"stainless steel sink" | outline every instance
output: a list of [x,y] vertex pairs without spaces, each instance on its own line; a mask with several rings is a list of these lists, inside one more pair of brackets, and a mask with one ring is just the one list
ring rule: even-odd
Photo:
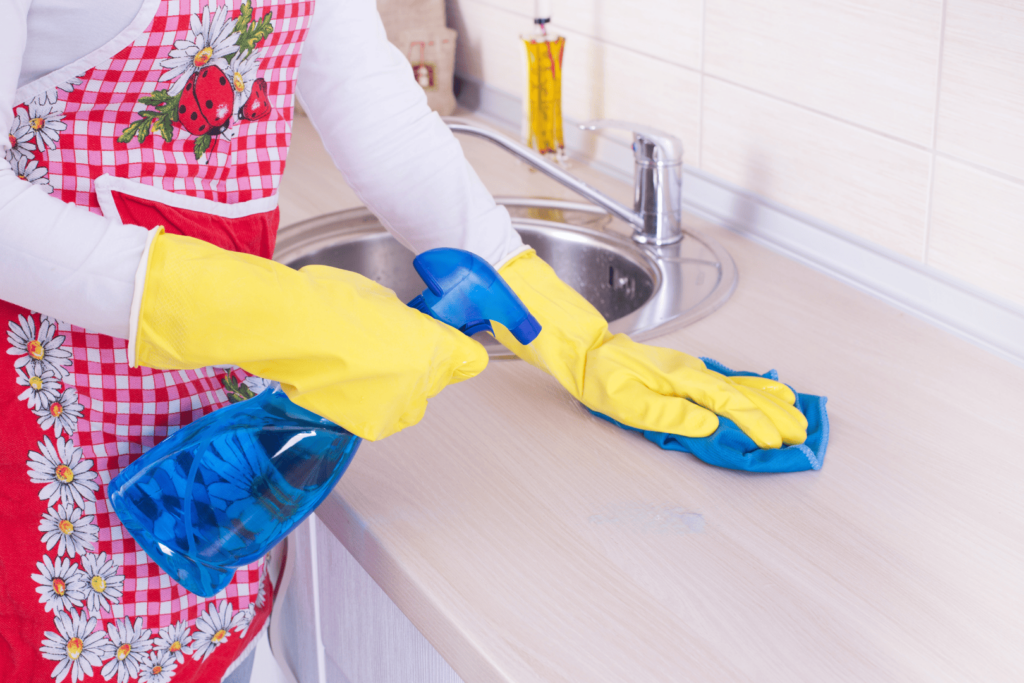
[[[733,292],[737,279],[735,265],[725,249],[706,236],[687,232],[679,243],[658,247],[638,244],[628,237],[633,227],[590,204],[538,199],[499,198],[509,211],[522,238],[568,283],[590,301],[610,322],[612,332],[626,332],[637,340],[646,340],[692,323],[719,308]],[[426,287],[412,266],[414,254],[389,235],[369,209],[360,208],[322,216],[280,229],[274,259],[296,268],[317,263],[358,272],[394,290],[403,301],[411,300]],[[484,341],[492,357],[512,357],[505,349],[489,337]]]

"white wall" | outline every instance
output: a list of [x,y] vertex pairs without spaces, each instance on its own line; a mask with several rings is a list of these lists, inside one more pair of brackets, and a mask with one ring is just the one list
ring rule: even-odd
[[[687,149],[685,163],[981,288],[1016,305],[1024,307],[1024,3],[1013,0],[554,0],[553,29],[567,37],[563,91],[564,114],[568,119],[621,118],[660,127],[681,137]],[[456,73],[518,97],[522,91],[522,57],[517,35],[531,30],[532,0],[448,0],[448,22],[460,32]]]

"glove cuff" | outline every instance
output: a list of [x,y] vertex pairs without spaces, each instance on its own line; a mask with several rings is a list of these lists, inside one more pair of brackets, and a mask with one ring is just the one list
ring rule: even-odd
[[556,378],[574,396],[579,399],[583,394],[587,353],[610,339],[607,322],[596,308],[557,276],[552,268],[538,256],[532,248],[513,258],[500,269],[500,274],[541,325],[540,335],[528,346],[521,345],[502,327],[495,325],[495,337],[505,346],[519,357]]
[[130,310],[129,327],[128,362],[130,367],[137,367],[136,358],[136,351],[138,339],[138,327],[143,304],[143,296],[145,289],[145,280],[148,270],[154,242],[164,233],[164,227],[160,225],[150,230],[144,250],[135,275],[133,296]]

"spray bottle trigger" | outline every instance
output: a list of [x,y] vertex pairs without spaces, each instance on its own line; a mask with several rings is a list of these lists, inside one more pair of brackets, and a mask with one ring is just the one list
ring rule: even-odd
[[507,284],[489,263],[469,252],[450,248],[438,248],[420,254],[413,261],[414,267],[428,288],[411,301],[409,305],[471,336],[475,333],[484,330],[494,333],[490,321],[498,322],[511,332],[522,345],[530,344],[542,328]]
[[485,331],[491,333],[493,336],[493,329],[489,320],[478,320],[467,323],[460,329],[466,336],[473,336],[478,332]]
[[420,294],[407,303],[408,306],[428,315],[433,316],[422,294]]

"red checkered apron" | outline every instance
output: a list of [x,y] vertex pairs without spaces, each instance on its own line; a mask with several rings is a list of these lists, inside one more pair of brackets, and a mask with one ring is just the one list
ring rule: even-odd
[[[138,680],[148,683],[219,681],[263,627],[270,607],[265,561],[239,569],[233,582],[212,600],[187,592],[158,568],[125,531],[107,501],[107,484],[127,465],[172,432],[248,392],[227,370],[161,371],[127,366],[127,341],[97,334],[0,300],[0,318],[6,329],[7,360],[0,363],[0,458],[5,476],[0,492],[0,679],[20,682]],[[16,107],[8,157],[19,175],[60,199],[123,221],[200,237],[224,247],[270,257],[277,225],[276,194],[290,139],[294,86],[302,44],[313,10],[313,0],[145,0],[136,21],[105,48],[47,78]]]

